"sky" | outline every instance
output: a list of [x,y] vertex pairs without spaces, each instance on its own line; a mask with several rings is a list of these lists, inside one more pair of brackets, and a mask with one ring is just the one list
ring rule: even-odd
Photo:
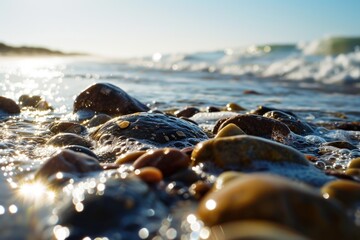
[[360,0],[253,0],[185,0],[178,1],[170,0],[0,0],[0,42],[18,46],[22,45],[41,46],[69,52],[83,52],[112,57],[126,57],[148,55],[158,52],[165,53],[204,51],[245,46],[252,44],[287,43],[296,43],[300,41],[309,41],[328,36],[360,36]]

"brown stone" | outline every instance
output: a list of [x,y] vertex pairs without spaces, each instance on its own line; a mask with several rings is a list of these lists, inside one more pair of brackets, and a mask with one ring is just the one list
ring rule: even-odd
[[46,144],[55,146],[59,147],[71,145],[77,145],[87,147],[91,147],[91,143],[82,137],[78,135],[71,133],[59,133],[48,140]]
[[235,221],[258,220],[270,222],[283,225],[311,239],[358,239],[360,236],[360,231],[348,217],[342,208],[335,202],[324,199],[317,190],[303,184],[300,184],[281,177],[263,174],[251,174],[243,176],[228,183],[220,190],[208,193],[200,202],[197,213],[200,219],[209,227]]
[[102,169],[98,161],[94,158],[82,153],[78,153],[70,150],[62,150],[47,160],[43,164],[37,171],[35,174],[35,179],[42,178],[47,178],[59,172],[68,173],[84,173],[94,171],[98,171],[102,170]]
[[252,165],[255,160],[264,160],[277,163],[284,162],[300,164],[306,166],[310,164],[306,159],[303,154],[292,148],[276,142],[253,136],[243,135],[241,136],[218,138],[213,139],[199,143],[195,148],[192,154],[191,158],[193,162],[193,165],[208,161],[215,163],[218,167],[225,168],[232,168],[237,169],[252,168]]
[[20,113],[20,109],[18,105],[11,99],[4,97],[0,96],[0,111],[3,111],[9,114],[18,114]]
[[85,131],[86,129],[85,127],[78,123],[70,122],[55,122],[51,124],[50,123],[49,130],[52,132],[56,134],[59,133],[70,133],[79,134]]
[[176,111],[175,114],[178,117],[184,117],[189,118],[196,114],[197,113],[201,111],[197,108],[193,107],[186,107],[186,108]]
[[240,135],[246,135],[246,133],[236,125],[231,123],[222,128],[216,135],[215,138],[226,137]]
[[145,167],[150,167],[150,166],[158,168],[164,176],[169,176],[175,172],[188,167],[190,163],[190,160],[186,154],[177,149],[169,148],[163,148],[165,149],[150,150],[146,153],[139,157],[133,164],[135,169],[139,169]]
[[347,180],[337,180],[328,183],[321,188],[321,192],[322,192],[324,197],[330,199],[334,199],[340,202],[345,206],[343,207],[350,207],[348,208],[359,206],[360,204],[360,183],[358,182]]
[[213,132],[216,133],[227,125],[231,123],[235,124],[247,134],[275,140],[281,142],[285,142],[291,132],[289,128],[284,124],[276,120],[256,115],[245,114],[243,115],[238,115],[230,118],[225,121],[216,129],[218,125],[216,124]]

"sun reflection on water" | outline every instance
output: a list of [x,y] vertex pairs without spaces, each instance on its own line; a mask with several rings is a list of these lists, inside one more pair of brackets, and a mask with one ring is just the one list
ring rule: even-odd
[[25,183],[19,186],[19,195],[23,200],[35,203],[42,203],[48,201],[53,201],[55,198],[55,192],[47,188],[43,183],[39,182],[34,182],[30,183]]

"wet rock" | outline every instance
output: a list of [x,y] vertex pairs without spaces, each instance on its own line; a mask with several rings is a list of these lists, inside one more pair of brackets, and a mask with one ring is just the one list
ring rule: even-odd
[[261,93],[254,90],[245,90],[244,89],[243,94],[250,95],[261,95]]
[[11,99],[4,97],[0,96],[0,112],[2,111],[9,114],[18,114],[20,113],[20,109],[18,105]]
[[321,145],[326,146],[331,146],[342,149],[348,149],[350,150],[357,149],[357,147],[348,142],[344,141],[336,141],[332,142],[328,142]]
[[227,125],[219,131],[218,132],[215,137],[215,138],[226,137],[240,135],[246,135],[246,133],[236,125],[231,123]]
[[201,111],[197,108],[193,107],[187,107],[185,108],[175,112],[175,115],[178,117],[184,117],[189,118],[196,114],[197,113]]
[[241,129],[247,134],[261,137],[270,139],[281,142],[286,142],[289,135],[291,133],[289,128],[284,124],[276,120],[271,119],[264,117],[256,115],[245,114],[243,115],[239,115],[231,117],[226,120],[221,120],[214,125],[213,133],[217,134],[216,133],[227,125],[231,123],[237,125]]
[[356,121],[352,122],[346,122],[336,123],[334,127],[337,129],[347,130],[352,131],[360,131],[360,122],[355,122]]
[[52,145],[57,147],[61,147],[71,145],[79,145],[85,147],[90,147],[92,146],[90,142],[82,137],[78,135],[71,133],[60,133],[50,138],[46,143],[48,145]]
[[151,150],[139,157],[133,164],[135,169],[139,169],[145,167],[150,167],[150,166],[158,168],[164,176],[169,176],[175,172],[188,167],[190,164],[190,160],[186,154],[177,149],[169,148],[165,148],[163,149]]
[[67,146],[66,146],[62,149],[67,149],[72,151],[82,153],[87,155],[96,159],[98,158],[96,154],[88,148],[83,146],[77,145],[69,145]]
[[86,128],[80,124],[79,123],[69,122],[55,122],[49,125],[49,129],[51,132],[56,134],[61,133],[70,133],[79,134],[83,132],[85,132]]
[[157,183],[163,180],[163,175],[161,171],[158,168],[154,167],[142,167],[144,168],[136,169],[134,172],[136,176],[137,176],[145,182],[150,183]]
[[62,150],[51,157],[42,164],[35,174],[35,178],[38,179],[40,178],[45,179],[59,172],[66,173],[71,173],[78,174],[102,170],[102,169],[98,161],[94,158],[82,153],[78,153],[70,150]]
[[80,110],[89,110],[98,113],[104,113],[113,116],[129,114],[139,112],[145,112],[150,109],[145,105],[136,99],[132,97],[120,88],[116,86],[109,83],[96,83],[85,90],[77,96],[74,102],[73,109],[74,112],[78,112]]
[[212,106],[208,106],[207,108],[206,106],[206,112],[210,112],[208,113],[215,112],[219,112],[222,110],[220,108]]
[[360,231],[347,216],[341,207],[335,202],[325,200],[317,190],[302,184],[297,183],[281,177],[262,174],[250,174],[252,175],[243,176],[226,184],[222,189],[208,194],[201,200],[197,212],[200,219],[208,226],[212,226],[240,220],[262,220],[283,225],[311,239],[358,239]]
[[231,111],[236,112],[246,110],[246,109],[235,103],[231,103],[233,102],[229,103],[226,105],[226,109],[227,111]]
[[280,111],[271,111],[266,113],[262,116],[277,120],[287,125],[290,130],[295,133],[301,135],[307,135],[311,134],[314,131],[311,126],[310,126],[305,122],[304,122],[293,116]]
[[103,124],[111,119],[111,116],[110,116],[106,114],[98,114],[96,115],[87,122],[87,125],[89,128],[98,126],[102,124]]
[[350,208],[360,206],[360,183],[358,182],[347,180],[337,180],[328,183],[321,188],[321,191],[326,199],[334,199],[338,201],[344,205],[344,207]]
[[200,176],[194,171],[190,168],[183,168],[169,176],[168,179],[170,181],[180,182],[187,186],[189,186],[195,182],[199,180],[200,180]]
[[252,136],[243,135],[243,136],[228,137],[222,138],[217,138],[202,142],[195,147],[191,157],[194,165],[204,162],[209,161],[214,163],[221,168],[233,167],[231,168],[242,170],[240,169],[251,168],[255,160],[265,160],[271,162],[290,162],[307,166],[309,164],[303,154],[292,148],[282,144],[261,138]]
[[133,164],[132,163],[134,162],[141,156],[147,152],[143,150],[144,151],[137,151],[133,152],[125,153],[121,155],[116,159],[115,164],[119,165],[129,163]]
[[268,112],[273,111],[280,111],[287,114],[292,116],[296,118],[298,117],[293,113],[292,112],[280,109],[272,108],[273,107],[259,106],[255,109],[250,111],[251,114],[259,115],[263,115]]
[[[150,236],[154,236],[161,226],[161,221],[166,217],[167,211],[166,207],[158,200],[156,195],[150,190],[144,182],[134,177],[128,177],[124,179],[109,179],[105,182],[90,180],[80,183],[74,187],[74,191],[84,193],[79,197],[76,195],[67,200],[57,212],[58,221],[57,226],[65,227],[70,230],[68,239],[80,239],[89,238],[94,239],[100,236],[109,239],[139,239],[139,234],[141,229],[146,229],[146,233]],[[56,225],[53,232],[57,237]],[[50,237],[46,239],[54,239]]]
[[19,103],[20,107],[25,108],[33,108],[39,110],[53,110],[52,106],[42,97],[37,95],[21,95],[19,98]]
[[245,220],[247,221],[240,221],[230,222],[215,226],[210,229],[210,235],[208,239],[238,240],[295,240],[310,240],[308,238],[286,227],[286,226],[267,221]]
[[192,196],[199,200],[200,199],[204,197],[210,190],[212,186],[208,183],[203,181],[198,181],[194,183],[189,187],[189,191]]
[[349,163],[348,166],[349,169],[360,169],[360,157],[352,159]]
[[113,152],[119,154],[127,152],[149,149],[166,147],[181,148],[194,145],[199,142],[208,138],[207,136],[200,128],[193,124],[175,117],[162,114],[138,113],[139,114],[134,114],[122,116],[115,118],[102,125],[98,130],[91,134],[91,137],[99,142],[99,144],[111,146]]

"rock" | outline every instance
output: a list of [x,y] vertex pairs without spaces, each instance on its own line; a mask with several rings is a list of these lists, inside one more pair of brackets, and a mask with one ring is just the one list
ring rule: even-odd
[[261,95],[261,93],[254,90],[245,90],[244,89],[243,94],[248,95]]
[[309,240],[308,238],[290,229],[285,226],[268,221],[250,220],[240,221],[230,222],[215,226],[210,229],[210,235],[208,239],[239,240],[296,240]]
[[57,147],[61,147],[71,145],[79,145],[85,147],[90,147],[92,146],[91,143],[82,137],[78,135],[71,133],[60,133],[50,138],[46,143],[48,145],[52,145]]
[[157,183],[163,180],[163,175],[161,171],[158,168],[154,167],[142,167],[144,168],[136,169],[134,172],[136,176],[137,176],[145,182],[150,183]]
[[348,217],[342,208],[335,202],[324,199],[317,190],[305,185],[296,183],[284,178],[280,177],[262,174],[251,174],[231,181],[220,190],[208,194],[201,200],[197,212],[200,219],[208,226],[212,226],[237,221],[257,220],[270,222],[283,225],[311,239],[356,239],[360,237],[360,231]]
[[327,142],[321,145],[326,146],[331,146],[342,149],[347,149],[352,150],[357,149],[357,147],[348,142],[344,141],[336,141],[332,142]]
[[70,133],[79,134],[83,132],[85,132],[86,128],[80,124],[79,123],[69,122],[54,122],[49,125],[49,129],[51,132],[56,134],[61,133]]
[[186,154],[177,149],[169,148],[165,148],[163,149],[151,150],[147,152],[138,158],[133,164],[135,169],[139,169],[145,167],[156,167],[161,171],[164,176],[169,176],[178,171],[182,169],[187,168],[190,164],[190,160]]
[[191,158],[193,166],[198,165],[203,171],[217,175],[222,172],[232,170],[246,172],[256,172],[261,171],[283,176],[315,186],[320,187],[326,183],[335,179],[335,176],[329,176],[309,163],[303,154],[295,149],[273,141],[257,137],[246,135],[240,136],[217,138],[202,142],[196,145],[193,151]]
[[344,208],[355,208],[360,205],[360,183],[358,182],[347,180],[337,180],[328,183],[321,188],[321,191],[326,199],[334,200],[338,201],[343,204]]
[[87,122],[87,125],[89,128],[99,126],[99,125],[103,124],[111,119],[111,116],[110,116],[106,114],[100,114],[96,115]]
[[218,132],[215,137],[215,138],[226,137],[240,135],[246,135],[246,133],[236,125],[231,123],[227,125],[219,131]]
[[281,142],[286,142],[291,132],[289,128],[284,124],[276,120],[271,119],[256,115],[245,114],[243,115],[239,115],[229,118],[225,120],[221,120],[214,125],[213,133],[217,134],[216,133],[227,125],[231,123],[235,124],[247,134],[261,137],[270,139]]
[[2,111],[8,114],[18,114],[20,113],[20,109],[18,105],[11,99],[4,97],[0,96],[0,111]]
[[[151,236],[154,236],[161,226],[161,221],[167,217],[167,209],[145,183],[136,177],[128,177],[124,179],[109,179],[105,182],[99,181],[99,178],[89,179],[74,186],[74,192],[82,194],[74,194],[64,201],[60,208],[57,212],[58,220],[57,224],[71,230],[67,239],[83,239],[89,238],[94,239],[106,236],[107,239],[140,239],[139,234],[142,229],[146,229],[146,233]],[[61,235],[61,231],[57,232],[56,226],[53,231],[48,231],[56,235],[44,239],[59,239]]]
[[114,116],[129,114],[139,112],[145,112],[150,109],[145,105],[136,99],[132,97],[120,88],[116,86],[109,83],[96,83],[85,90],[77,96],[74,102],[73,109],[74,112],[78,112],[80,110],[89,110],[98,113],[104,113],[109,115]]
[[247,168],[251,168],[255,160],[265,160],[271,162],[289,162],[308,166],[309,164],[304,155],[291,147],[272,141],[257,137],[245,135],[240,136],[217,138],[202,142],[200,144],[196,145],[191,157],[194,165],[204,162],[209,161],[214,163],[218,166],[222,168],[232,167],[239,170]]
[[296,118],[298,117],[293,113],[292,112],[280,109],[278,109],[270,107],[263,106],[259,106],[255,109],[250,111],[251,114],[259,115],[263,115],[267,113],[267,112],[274,111],[280,111],[287,114],[292,116]]
[[146,113],[139,113],[137,114],[126,115],[115,118],[102,125],[99,129],[91,134],[91,137],[102,145],[106,145],[112,148],[112,152],[118,155],[127,152],[149,149],[166,147],[179,148],[183,148],[188,146],[192,146],[199,142],[208,138],[206,134],[197,126],[193,124],[175,117],[162,114]]
[[197,108],[193,107],[187,107],[183,109],[175,112],[175,115],[178,117],[184,117],[189,118],[196,114],[197,113],[201,111]]
[[128,163],[132,163],[131,164],[136,161],[139,157],[146,153],[146,151],[142,150],[144,151],[137,151],[133,152],[125,153],[121,155],[116,159],[115,164],[120,165]]
[[310,126],[305,122],[304,122],[293,116],[280,111],[271,111],[266,113],[262,116],[269,118],[277,120],[287,125],[290,130],[295,133],[301,135],[308,135],[313,133],[314,131],[311,126]]
[[235,112],[242,111],[246,110],[246,109],[235,103],[231,103],[233,102],[229,103],[226,105],[226,109],[227,111],[231,111]]
[[20,107],[25,108],[33,108],[39,110],[53,110],[53,109],[49,103],[42,97],[37,95],[21,95],[19,98],[19,103]]
[[335,123],[335,126],[333,126],[337,129],[339,129],[351,131],[360,131],[360,122],[354,121],[352,122],[345,122]]
[[356,158],[355,158],[350,161],[348,165],[348,169],[360,169],[360,157]]
[[215,112],[219,112],[222,110],[220,108],[212,106],[208,106],[207,108],[206,106],[206,112],[210,113]]
[[83,153],[87,155],[96,159],[98,159],[97,155],[92,151],[88,148],[83,146],[77,145],[70,145],[66,146],[62,149],[66,149],[76,152]]
[[94,171],[98,171],[102,170],[102,169],[98,161],[94,158],[82,153],[78,153],[70,150],[62,150],[55,155],[51,157],[42,164],[35,174],[35,178],[38,179],[40,178],[45,179],[59,172],[68,173],[80,174]]

